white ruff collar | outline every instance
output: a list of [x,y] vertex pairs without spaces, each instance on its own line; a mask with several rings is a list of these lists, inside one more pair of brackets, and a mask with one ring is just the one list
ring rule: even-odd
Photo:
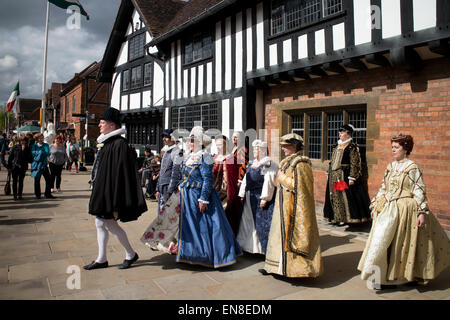
[[339,146],[341,144],[344,144],[348,142],[352,141],[352,137],[350,137],[350,138],[344,141],[341,141],[339,138],[338,142]]
[[113,136],[126,134],[126,129],[124,128],[119,128],[107,134],[101,134],[97,139],[97,143],[102,143]]

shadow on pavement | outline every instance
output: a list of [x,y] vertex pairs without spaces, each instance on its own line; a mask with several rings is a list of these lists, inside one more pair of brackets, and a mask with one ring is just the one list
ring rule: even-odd
[[[15,202],[13,203],[18,205],[14,206],[14,209],[37,209],[54,208],[59,206],[59,204],[55,203],[50,203],[32,204],[28,204],[31,202],[27,202],[27,205],[23,204]],[[10,210],[13,208],[11,207],[0,207],[0,211],[3,210]],[[35,201],[38,202],[42,202],[42,200],[38,200],[40,201]],[[54,198],[53,201],[55,200]]]
[[289,283],[294,286],[298,286],[324,289],[338,286],[361,273],[356,269],[363,251],[353,251],[355,252],[339,253],[334,255],[322,257],[324,266],[324,271],[323,275],[317,278],[288,278],[277,275],[271,275],[277,279]]
[[29,219],[20,219],[2,220],[0,221],[0,225],[19,225],[28,224],[41,223],[48,222],[52,220],[51,218],[31,218]]
[[256,255],[245,253],[241,256],[237,257],[237,262],[232,265],[220,268],[214,269],[209,267],[180,262],[181,263],[176,263],[176,255],[172,255],[164,253],[155,256],[148,260],[138,260],[132,267],[155,266],[161,266],[163,270],[177,269],[194,272],[201,272],[215,270],[223,272],[227,272],[244,269],[254,264],[264,261],[264,257],[261,255]]
[[350,235],[339,237],[328,234],[320,237],[321,252],[324,252],[329,249],[332,248],[339,246],[344,245],[351,243],[350,240],[356,238],[356,236],[354,235]]

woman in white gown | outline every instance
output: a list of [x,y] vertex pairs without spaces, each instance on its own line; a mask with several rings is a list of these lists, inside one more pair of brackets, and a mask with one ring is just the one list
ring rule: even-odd
[[400,135],[391,139],[393,157],[395,161],[388,165],[380,188],[370,207],[373,220],[372,228],[364,251],[358,266],[363,280],[375,280],[374,288],[381,289],[395,285],[413,282],[425,283],[434,278],[447,267],[450,261],[450,246],[448,237],[433,214],[429,210],[421,168],[407,157],[412,151],[414,143],[411,135]]
[[238,231],[237,239],[242,249],[247,252],[252,253],[265,254],[266,250],[273,212],[275,196],[275,189],[274,182],[278,167],[267,155],[267,143],[260,140],[256,140],[252,143],[254,159],[255,158],[247,170],[239,190],[239,196],[244,202],[243,211]]

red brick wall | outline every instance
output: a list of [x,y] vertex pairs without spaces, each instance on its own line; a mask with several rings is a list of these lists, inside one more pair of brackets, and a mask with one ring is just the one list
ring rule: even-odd
[[[415,145],[410,157],[423,170],[429,206],[445,229],[450,230],[450,77],[450,58],[427,60],[423,69],[418,72],[409,72],[394,68],[379,68],[287,84],[283,84],[270,88],[264,92],[265,116],[265,129],[281,128],[284,134],[291,129],[282,110],[295,107],[295,103],[307,101],[314,105],[318,102],[325,103],[337,98],[346,99],[352,104],[352,99],[365,99],[370,102],[367,105],[368,120],[367,135],[368,141],[367,148],[369,196],[373,197],[378,191],[387,164],[392,161],[390,145],[390,138],[399,133],[410,134],[414,137]],[[319,164],[314,163],[315,199],[318,204],[322,204],[324,200],[326,181],[324,170],[326,163]]]

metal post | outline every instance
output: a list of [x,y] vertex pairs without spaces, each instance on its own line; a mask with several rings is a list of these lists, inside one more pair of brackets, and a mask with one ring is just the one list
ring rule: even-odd
[[45,34],[44,58],[43,74],[42,85],[42,100],[41,107],[42,111],[41,122],[41,133],[45,132],[44,131],[44,127],[46,114],[46,84],[47,62],[47,58],[48,40],[48,36],[49,14],[49,1],[47,1],[46,25]]

